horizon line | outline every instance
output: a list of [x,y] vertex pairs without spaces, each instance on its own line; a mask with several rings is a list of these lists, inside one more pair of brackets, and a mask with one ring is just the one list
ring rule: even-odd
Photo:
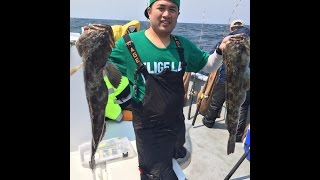
[[[131,20],[127,19],[109,19],[99,18],[95,18],[79,17],[71,17],[69,18],[82,19],[89,19],[104,20],[120,21],[128,21],[137,20],[141,22],[147,22],[150,20],[146,20],[130,19]],[[212,23],[207,23],[203,22],[205,23],[197,22],[179,22],[179,21],[176,23],[191,24],[206,24],[211,25],[209,24],[214,25],[230,25],[228,24]],[[245,24],[245,26],[250,26],[250,24]]]

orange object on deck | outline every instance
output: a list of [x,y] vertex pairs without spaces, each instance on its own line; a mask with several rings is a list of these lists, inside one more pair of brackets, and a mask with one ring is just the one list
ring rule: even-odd
[[132,116],[132,111],[128,110],[123,110],[122,112],[123,116],[122,120],[125,121],[132,121],[133,117]]

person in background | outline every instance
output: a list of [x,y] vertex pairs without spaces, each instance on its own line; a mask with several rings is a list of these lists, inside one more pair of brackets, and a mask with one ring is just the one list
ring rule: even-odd
[[[216,118],[220,117],[221,110],[224,102],[225,102],[225,98],[226,78],[225,66],[223,63],[220,69],[219,78],[217,83],[214,89],[211,101],[206,114],[203,118],[202,121],[205,126],[209,128],[211,128],[214,126]],[[246,94],[246,98],[240,109],[240,116],[236,137],[236,142],[241,142],[245,127],[246,127],[248,112],[250,105],[250,90],[248,90]],[[250,31],[245,25],[243,21],[238,19],[239,20],[234,20],[230,25],[230,33],[227,35],[233,35],[243,33],[247,35],[248,36],[250,36]],[[220,42],[215,46],[219,46]],[[215,51],[215,47],[214,50],[212,51]]]
[[135,134],[140,174],[141,180],[146,180],[150,179],[157,180],[163,179],[168,180],[178,180],[173,168],[172,159],[176,158],[181,168],[184,163],[190,162],[191,155],[189,151],[184,147],[186,130],[185,125],[185,118],[183,112],[184,94],[183,77],[184,71],[193,72],[197,72],[201,70],[209,73],[217,70],[222,65],[222,54],[225,47],[230,41],[230,37],[225,37],[217,49],[211,54],[201,50],[193,43],[189,40],[181,36],[171,34],[177,24],[177,20],[180,13],[180,0],[150,0],[149,6],[145,10],[144,14],[150,21],[150,26],[148,29],[139,31],[120,38],[116,43],[108,59],[108,60],[116,65],[123,75],[128,78],[132,98],[133,126]]

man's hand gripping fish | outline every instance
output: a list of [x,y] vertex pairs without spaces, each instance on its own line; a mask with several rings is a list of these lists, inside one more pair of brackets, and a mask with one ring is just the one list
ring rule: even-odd
[[231,41],[226,47],[223,52],[223,60],[226,66],[227,79],[226,94],[226,102],[227,110],[226,123],[229,134],[227,149],[227,153],[228,155],[234,152],[236,140],[236,133],[239,119],[240,115],[240,108],[244,101],[246,96],[246,92],[250,87],[250,70],[249,66],[250,60],[250,38],[242,34],[233,35],[230,39]]
[[107,25],[99,24],[91,24],[86,26],[84,31],[76,42],[76,46],[79,54],[82,58],[84,69],[84,79],[86,96],[89,108],[91,123],[92,127],[91,160],[89,163],[92,170],[94,170],[96,165],[95,160],[95,154],[97,150],[98,146],[100,142],[103,138],[105,133],[106,128],[105,115],[105,110],[108,98],[108,90],[105,83],[103,77],[107,75],[111,83],[114,87],[118,87],[120,83],[121,74],[116,67],[116,66],[109,62],[107,62],[107,58],[108,58],[114,45],[114,37],[113,32],[111,26]]

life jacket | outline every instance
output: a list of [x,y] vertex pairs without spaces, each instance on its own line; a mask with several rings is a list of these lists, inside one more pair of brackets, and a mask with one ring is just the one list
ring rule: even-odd
[[[108,89],[109,94],[108,95],[108,100],[105,111],[105,117],[109,119],[114,120],[118,122],[121,122],[121,120],[132,120],[132,115],[131,111],[126,110],[122,110],[122,109],[121,105],[126,103],[127,101],[131,99],[131,95],[130,90],[128,91],[123,91],[128,87],[129,89],[129,81],[127,77],[123,76],[121,78],[118,88],[113,87],[109,80],[107,76],[104,76],[104,80]],[[115,25],[111,26],[113,31],[115,41],[116,41],[121,37],[125,35],[130,33],[139,31],[140,29],[140,22],[136,20],[133,20],[124,25]],[[123,97],[125,98],[120,98]]]
[[116,41],[121,37],[127,34],[134,32],[140,31],[140,22],[136,20],[133,20],[124,25],[115,25],[111,26],[113,31],[115,41]]
[[[123,118],[122,109],[120,105],[126,102],[131,99],[131,95],[130,91],[124,91],[125,88],[128,87],[129,83],[128,77],[122,76],[118,88],[115,88],[110,82],[107,76],[104,76],[104,80],[108,89],[108,99],[107,104],[105,110],[105,117],[109,119],[114,120],[118,122],[121,122],[122,118]],[[121,94],[121,96],[126,98],[118,98],[120,94]],[[120,93],[123,93],[126,92],[126,95],[122,94]]]

